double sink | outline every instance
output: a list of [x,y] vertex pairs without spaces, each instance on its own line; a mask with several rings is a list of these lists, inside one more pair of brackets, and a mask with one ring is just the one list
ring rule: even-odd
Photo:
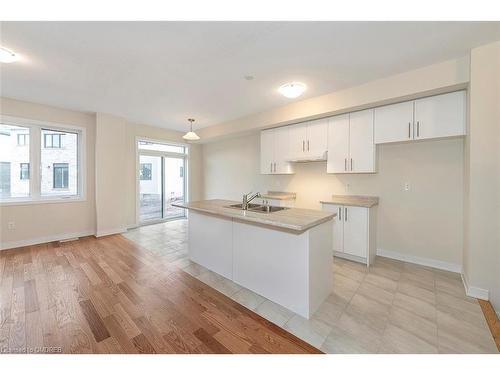
[[[265,205],[255,204],[250,204],[252,203],[248,204],[248,211],[255,212],[266,213],[270,213],[288,209],[288,207],[282,207]],[[235,209],[241,210],[244,210],[243,204],[233,204],[225,207]]]

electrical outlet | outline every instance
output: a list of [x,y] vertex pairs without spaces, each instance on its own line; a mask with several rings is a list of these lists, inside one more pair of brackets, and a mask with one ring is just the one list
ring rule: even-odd
[[347,193],[350,189],[350,185],[351,184],[347,183],[345,185],[345,190]]
[[13,222],[8,222],[8,229],[10,230],[14,230],[15,228],[15,222],[11,221]]
[[409,182],[405,182],[404,185],[404,191],[410,191],[410,184]]

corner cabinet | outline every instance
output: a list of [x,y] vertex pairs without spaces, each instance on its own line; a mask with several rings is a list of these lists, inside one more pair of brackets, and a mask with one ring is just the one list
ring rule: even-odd
[[370,208],[366,207],[351,206],[326,203],[322,203],[322,209],[325,211],[334,212],[338,214],[333,220],[333,247],[332,249],[333,255],[355,261],[363,263],[369,266],[374,263],[376,254],[376,205]]
[[327,173],[373,173],[376,171],[375,164],[375,146],[373,138],[374,114],[374,109],[355,112],[330,118],[328,126],[328,148]]
[[289,130],[286,126],[282,128],[279,128],[261,131],[261,140],[260,144],[261,150],[261,174],[293,174],[293,166],[286,160],[289,153],[290,142],[289,141]]
[[375,138],[375,143],[377,144],[449,137],[458,136],[462,136],[466,134],[466,94],[464,90],[450,93],[423,98],[412,101],[406,102],[375,108],[374,116]]

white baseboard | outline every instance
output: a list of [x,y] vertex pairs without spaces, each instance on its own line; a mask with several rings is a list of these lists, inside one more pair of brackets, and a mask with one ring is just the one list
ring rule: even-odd
[[379,256],[421,265],[457,273],[462,273],[462,265],[453,263],[446,262],[429,258],[420,257],[396,252],[382,249],[377,249],[377,255]]
[[82,237],[94,235],[96,233],[93,231],[84,231],[80,232],[68,233],[42,237],[26,240],[15,241],[5,242],[0,243],[0,250],[4,250],[16,248],[20,247],[29,246],[51,242],[65,240],[78,237]]
[[466,293],[467,296],[484,300],[489,300],[489,291],[485,289],[469,285],[466,275],[462,273],[462,280]]
[[99,238],[100,237],[117,234],[125,233],[127,230],[127,228],[125,227],[120,227],[122,228],[117,228],[104,230],[100,230],[96,232],[95,237]]

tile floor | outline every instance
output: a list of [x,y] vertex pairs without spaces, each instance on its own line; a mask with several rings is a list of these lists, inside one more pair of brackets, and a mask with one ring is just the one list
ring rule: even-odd
[[127,232],[124,236],[136,242],[153,253],[164,257],[198,279],[314,346],[327,353],[498,353],[495,344],[477,300],[466,296],[459,274],[379,257],[369,270],[363,265],[337,258],[332,261],[333,283],[333,292],[311,319],[307,320],[253,292],[188,260],[187,220],[178,220],[165,223],[141,227]]

